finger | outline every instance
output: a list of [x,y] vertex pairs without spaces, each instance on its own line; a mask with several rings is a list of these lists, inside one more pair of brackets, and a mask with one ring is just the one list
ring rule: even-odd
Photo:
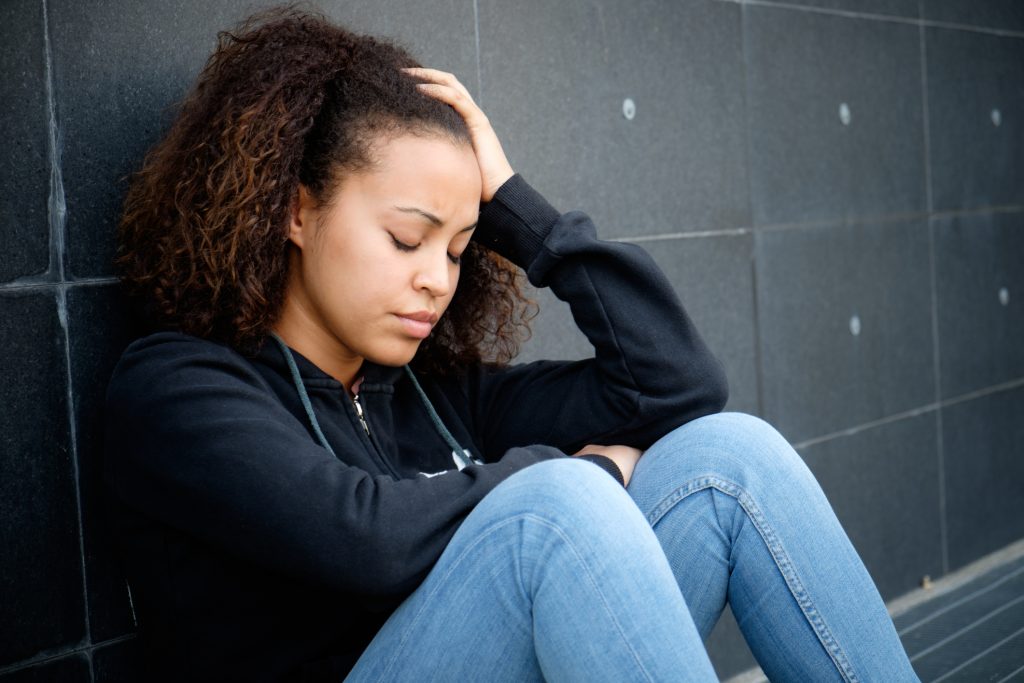
[[416,85],[421,91],[453,106],[463,117],[471,128],[482,125],[486,122],[486,117],[469,96],[449,86],[430,83],[420,83]]
[[421,67],[408,67],[400,70],[428,81],[449,86],[461,92],[467,97],[472,98],[468,90],[452,73],[446,72],[440,70]]

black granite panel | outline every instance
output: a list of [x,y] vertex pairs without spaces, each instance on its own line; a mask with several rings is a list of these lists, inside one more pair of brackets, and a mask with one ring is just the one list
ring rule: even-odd
[[719,621],[705,642],[705,646],[719,679],[724,681],[757,665],[757,662],[750,650],[737,624],[731,608],[727,605]]
[[648,0],[626,3],[595,3],[584,0],[534,0],[516,3],[482,0],[479,6],[483,106],[505,147],[513,166],[562,210],[581,209],[592,215],[602,235],[619,237],[749,224],[746,174],[739,5],[705,0],[671,3]]
[[745,6],[744,25],[747,74],[747,101],[750,130],[750,176],[754,221],[757,225],[817,221],[921,211],[926,208],[920,44],[918,27],[902,23],[852,18],[764,6]]
[[948,406],[943,409],[943,434],[950,569],[955,569],[1024,537],[1024,409],[1024,388],[1016,388]]
[[926,34],[931,183],[934,209],[938,210],[1024,204],[1024,38],[1004,37],[970,31],[928,28]]
[[[114,230],[126,186],[125,176],[140,166],[143,152],[160,138],[173,117],[173,105],[182,98],[214,46],[216,31],[229,28],[262,3],[250,0],[227,3],[141,3],[123,0],[96,4],[57,0],[49,4],[59,117],[64,134],[64,180],[68,206],[69,272],[79,277],[109,274],[114,247]],[[476,67],[472,1],[464,0],[435,7],[395,0],[387,2],[321,3],[329,16],[347,22],[356,30],[397,35],[417,51],[425,63],[455,72],[471,87],[476,88]]]
[[1024,377],[1024,213],[947,216],[932,219],[934,232],[941,388],[944,397],[951,397],[988,386]]
[[37,0],[18,0],[0,4],[0,119],[3,123],[4,144],[0,148],[0,235],[0,282],[47,271],[49,256],[49,235],[47,207],[49,162],[48,157],[48,116],[45,85],[45,52],[43,22],[43,4]]
[[107,528],[102,505],[106,492],[102,484],[102,409],[107,381],[120,354],[135,332],[129,322],[125,306],[115,285],[73,287],[68,290],[68,304],[72,379],[77,450],[79,456],[84,538],[92,640],[101,641],[133,631],[135,625],[130,609],[125,579],[121,570],[113,538]]
[[[919,15],[918,0],[780,0],[780,4],[799,5],[815,8],[871,15],[886,15],[917,19]],[[774,0],[766,0],[770,3],[774,3]]]
[[918,587],[923,576],[939,577],[943,572],[942,553],[939,466],[937,443],[936,412],[931,411],[915,417],[900,420],[802,448],[800,453],[820,483],[837,516],[872,577],[883,598],[888,601]]
[[143,669],[141,656],[141,648],[137,638],[130,638],[96,649],[92,655],[94,679],[92,683],[120,683],[140,680]]
[[923,222],[913,221],[825,228],[801,228],[757,233],[757,299],[762,365],[762,408],[769,421],[795,443],[932,403],[935,397],[930,280],[927,227]]
[[640,244],[649,251],[668,277],[706,343],[724,365],[729,385],[729,400],[725,410],[759,414],[757,390],[756,335],[754,323],[753,238],[750,234],[650,241]]
[[3,617],[0,621],[0,664],[18,662],[44,650],[79,642],[85,632],[78,515],[67,408],[68,399],[64,345],[55,296],[51,290],[16,290],[0,292],[0,347],[5,351],[0,357],[0,436],[0,549],[0,590]]
[[926,0],[922,5],[922,19],[972,26],[1015,31],[1024,31],[1024,4],[1017,0]]
[[83,654],[74,654],[64,657],[37,664],[0,676],[0,683],[91,683],[88,662]]
[[[753,308],[752,259],[752,237],[748,234],[693,238],[678,238],[640,242],[641,246],[649,252],[668,277],[705,342],[725,366],[731,395],[726,410],[758,414],[756,355]],[[593,348],[575,325],[568,305],[558,300],[547,290],[533,290],[530,295],[540,303],[540,313],[532,325],[534,333],[518,360],[553,359],[570,360],[593,357]]]
[[528,362],[536,360],[575,360],[593,357],[595,350],[575,324],[568,304],[557,299],[549,289],[537,289],[527,285],[525,291],[528,297],[538,304],[538,315],[531,322],[531,336],[523,345],[520,353],[515,362]]

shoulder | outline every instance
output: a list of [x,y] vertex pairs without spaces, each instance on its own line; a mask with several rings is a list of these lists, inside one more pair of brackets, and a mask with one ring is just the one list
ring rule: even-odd
[[261,383],[261,379],[252,362],[233,348],[208,340],[177,332],[158,332],[132,342],[122,354],[112,374],[107,392],[107,403],[131,404],[144,398],[165,394],[185,385],[229,383],[240,381],[244,383]]

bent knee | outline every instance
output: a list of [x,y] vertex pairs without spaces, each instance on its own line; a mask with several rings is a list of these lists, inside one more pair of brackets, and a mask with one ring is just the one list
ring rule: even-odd
[[691,471],[697,471],[738,482],[766,476],[775,477],[781,475],[788,479],[811,476],[804,462],[784,437],[770,424],[757,416],[735,412],[726,412],[700,417],[677,428],[658,441],[645,453],[637,467],[638,474],[646,459],[651,466],[656,461],[668,461]]
[[635,506],[625,489],[610,475],[595,464],[574,458],[568,457],[539,462],[516,472],[490,492],[480,504],[502,508],[504,516],[519,513],[527,513],[544,517],[592,519],[596,516],[619,515],[623,509]]

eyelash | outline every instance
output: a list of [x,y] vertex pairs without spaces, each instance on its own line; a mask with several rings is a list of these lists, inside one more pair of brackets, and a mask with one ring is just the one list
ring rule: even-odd
[[[406,252],[411,252],[416,250],[419,245],[410,245],[400,241],[393,235],[389,233],[394,245],[399,251]],[[455,265],[461,265],[461,256],[454,256],[450,254],[447,254],[449,260]]]

